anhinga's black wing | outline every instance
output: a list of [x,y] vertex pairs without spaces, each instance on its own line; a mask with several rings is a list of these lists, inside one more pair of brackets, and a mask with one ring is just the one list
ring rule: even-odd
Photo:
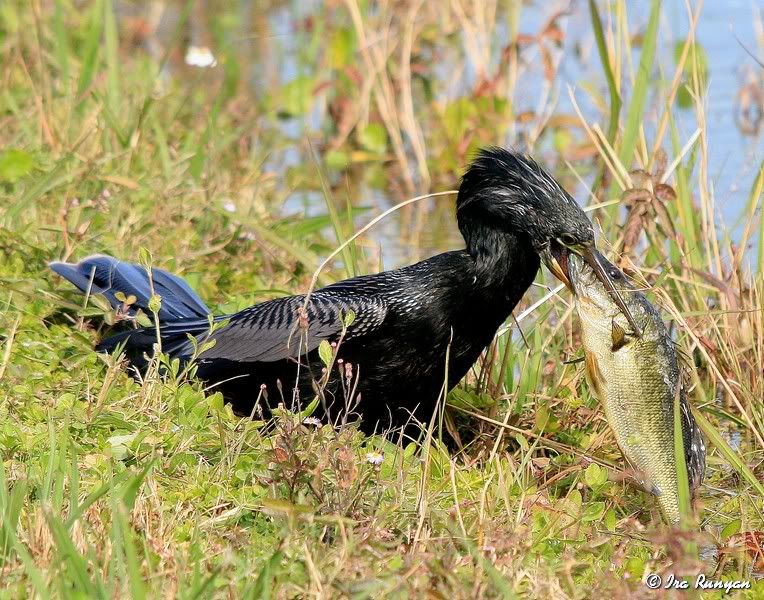
[[[233,315],[212,318],[206,305],[181,278],[159,268],[148,270],[142,266],[124,262],[105,255],[95,255],[74,264],[59,262],[50,263],[51,268],[83,291],[105,296],[114,308],[124,308],[123,302],[117,298],[118,293],[134,297],[127,314],[133,314],[139,309],[152,317],[148,307],[152,293],[160,296],[162,301],[158,316],[162,350],[173,356],[188,358],[194,354],[193,338],[198,342],[215,341],[200,356],[207,364],[217,359],[240,362],[271,362],[295,357],[317,348],[322,340],[335,341],[346,327],[345,338],[349,339],[371,332],[382,324],[388,312],[388,304],[371,278],[356,278],[313,292],[306,304],[304,295],[274,299],[258,304]],[[141,365],[143,354],[149,354],[157,340],[154,326],[121,332],[105,339],[98,346],[99,351],[112,352],[120,343],[136,365]]]
[[[179,323],[162,327],[162,336],[192,333],[198,341],[214,340],[215,344],[200,356],[206,362],[222,359],[240,362],[270,362],[296,357],[316,349],[322,340],[333,341],[338,339],[346,326],[345,339],[351,339],[372,331],[381,325],[387,314],[387,307],[384,301],[377,297],[361,295],[347,295],[325,289],[312,293],[306,305],[304,296],[293,296],[266,301],[228,317],[222,317],[228,322],[211,333],[207,323],[205,332],[200,333],[197,328],[201,324]],[[188,355],[193,351],[192,344],[187,341],[168,350],[171,354]]]

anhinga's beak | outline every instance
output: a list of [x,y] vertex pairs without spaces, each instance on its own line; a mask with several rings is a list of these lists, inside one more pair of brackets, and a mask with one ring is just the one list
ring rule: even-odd
[[548,246],[541,250],[540,254],[543,261],[552,274],[562,282],[571,292],[575,292],[569,277],[568,264],[568,258],[569,250],[564,246],[552,240]]
[[575,294],[575,290],[571,283],[568,268],[568,252],[574,252],[582,258],[592,269],[596,277],[603,285],[613,300],[626,318],[637,337],[641,337],[642,333],[635,320],[609,276],[604,258],[592,243],[573,247],[568,247],[553,241],[549,246],[541,252],[542,258],[550,271]]

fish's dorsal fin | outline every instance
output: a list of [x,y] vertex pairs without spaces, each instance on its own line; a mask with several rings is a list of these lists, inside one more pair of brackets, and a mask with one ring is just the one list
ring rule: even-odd
[[612,327],[611,331],[612,339],[612,351],[616,352],[628,343],[627,334],[626,330],[622,327],[614,320],[612,320]]

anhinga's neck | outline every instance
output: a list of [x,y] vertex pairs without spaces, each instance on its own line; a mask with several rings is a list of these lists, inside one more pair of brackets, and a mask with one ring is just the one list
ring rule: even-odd
[[540,259],[528,236],[522,233],[484,225],[480,227],[471,229],[469,236],[465,235],[467,250],[475,262],[476,270],[476,283],[487,291],[491,290],[500,294],[519,298],[531,284],[540,267]]

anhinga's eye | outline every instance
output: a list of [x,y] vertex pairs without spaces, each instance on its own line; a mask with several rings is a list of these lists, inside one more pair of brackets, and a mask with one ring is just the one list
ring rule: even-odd
[[572,235],[567,233],[563,233],[559,238],[560,242],[565,245],[570,246],[576,245],[579,241]]

